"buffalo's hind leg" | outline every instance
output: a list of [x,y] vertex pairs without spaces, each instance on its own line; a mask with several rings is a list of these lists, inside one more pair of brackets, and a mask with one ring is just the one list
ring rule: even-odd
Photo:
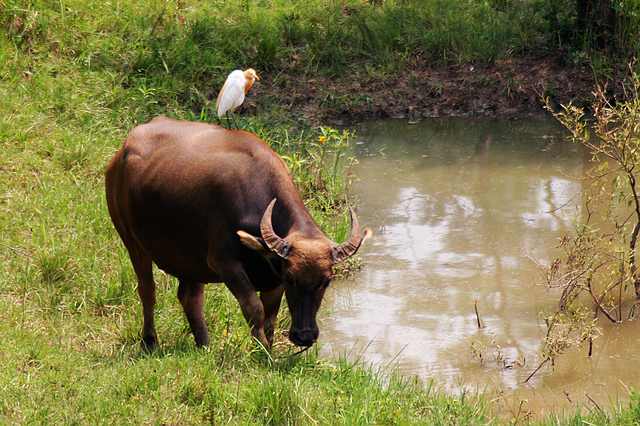
[[157,344],[157,337],[154,323],[155,291],[155,283],[153,279],[152,266],[151,258],[140,250],[136,250],[128,247],[130,256],[138,281],[138,286],[137,290],[142,304],[143,314],[142,345],[144,349],[153,349]]
[[138,293],[142,303],[143,313],[142,345],[144,349],[153,349],[157,344],[157,337],[154,324],[155,290],[155,284],[153,280],[151,256],[142,248],[133,235],[123,212],[127,212],[129,203],[124,169],[126,165],[127,150],[125,146],[116,154],[108,166],[105,177],[106,194],[108,209],[114,225],[128,252],[138,281]]
[[204,284],[188,282],[179,280],[178,297],[188,321],[197,346],[207,346],[209,343],[208,331],[203,312],[204,298]]

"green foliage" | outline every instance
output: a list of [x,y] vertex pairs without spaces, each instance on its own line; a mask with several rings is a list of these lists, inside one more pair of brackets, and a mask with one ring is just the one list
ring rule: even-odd
[[[160,1],[100,3],[71,0],[56,3],[8,0],[0,13],[0,22],[6,30],[0,43],[0,57],[6,58],[3,75],[32,74],[36,70],[54,74],[63,62],[69,61],[82,70],[107,72],[119,87],[137,89],[127,92],[127,100],[118,89],[99,99],[106,100],[106,108],[131,108],[130,97],[135,97],[134,121],[173,109],[176,105],[199,112],[216,93],[230,69],[251,67],[277,80],[281,74],[288,76],[320,74],[341,77],[360,72],[387,75],[401,71],[407,63],[445,64],[471,61],[486,62],[519,54],[544,53],[575,46],[575,5],[573,0],[552,1],[546,0],[456,0],[386,1],[376,7],[358,0],[337,2],[292,0],[250,1]],[[632,23],[638,12],[625,1],[624,17],[631,22],[625,27],[630,39],[636,34]],[[66,115],[75,113],[72,105],[53,105]],[[10,58],[28,52],[16,62]],[[46,63],[46,71],[38,66]],[[56,90],[65,90],[60,84]]]
[[544,49],[548,40],[542,40],[543,31],[549,27],[535,2],[517,3],[500,9],[485,1],[388,1],[378,8],[359,1],[331,2],[315,1],[272,1],[269,8],[262,7],[259,2],[212,2],[192,10],[185,9],[174,11],[180,20],[167,13],[162,16],[163,32],[150,37],[149,48],[142,50],[133,66],[134,71],[145,78],[170,79],[172,87],[196,104],[193,87],[205,94],[208,86],[218,87],[224,77],[222,70],[251,66],[267,73],[286,71],[290,75],[316,73],[342,77],[352,71],[383,69],[387,72],[398,72],[407,61],[421,60],[432,64],[455,63],[467,61],[489,62],[516,53]]
[[607,54],[624,58],[630,58],[640,53],[640,47],[637,40],[640,35],[640,0],[588,0],[578,3],[576,37],[585,49],[594,49],[607,52]]
[[588,187],[583,195],[583,216],[576,227],[575,235],[563,237],[560,242],[563,254],[553,261],[547,272],[547,285],[562,290],[558,310],[546,318],[548,330],[543,349],[544,362],[551,361],[563,353],[587,342],[591,343],[599,335],[598,318],[603,318],[615,324],[622,324],[636,318],[636,304],[627,307],[629,299],[640,298],[640,275],[637,264],[637,241],[640,231],[640,198],[637,183],[637,169],[640,164],[640,103],[637,96],[640,85],[640,80],[632,71],[628,83],[634,95],[629,101],[611,104],[601,87],[595,91],[596,99],[593,106],[594,120],[588,120],[581,108],[569,105],[553,115],[571,132],[572,140],[586,148],[595,164],[588,173]]

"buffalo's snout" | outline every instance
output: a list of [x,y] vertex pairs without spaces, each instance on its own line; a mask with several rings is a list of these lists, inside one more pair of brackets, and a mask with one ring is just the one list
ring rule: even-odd
[[318,328],[314,328],[296,329],[292,328],[289,333],[289,338],[291,342],[298,346],[306,347],[310,346],[314,344],[318,338],[319,334]]

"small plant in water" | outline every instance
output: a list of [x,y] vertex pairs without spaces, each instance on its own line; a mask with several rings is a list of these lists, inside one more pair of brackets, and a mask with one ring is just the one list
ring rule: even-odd
[[496,366],[500,369],[510,369],[522,367],[526,366],[526,360],[519,350],[517,350],[519,356],[509,356],[497,341],[496,336],[492,334],[488,334],[472,341],[471,344],[471,353],[473,358],[477,359],[481,366],[487,366],[486,361],[494,361]]
[[[544,361],[530,374],[529,379],[543,366],[567,350],[587,344],[591,356],[593,339],[599,335],[598,318],[604,318],[613,323],[619,324],[635,317],[636,303],[628,303],[640,297],[640,275],[637,264],[637,242],[640,231],[640,196],[637,182],[640,163],[640,100],[637,96],[640,86],[640,79],[632,73],[629,101],[615,104],[606,99],[604,87],[596,90],[593,108],[594,120],[588,121],[583,109],[570,105],[553,114],[571,133],[571,139],[586,148],[591,155],[595,166],[588,172],[585,181],[590,183],[584,195],[583,217],[576,227],[574,236],[562,236],[559,246],[563,253],[546,268],[546,285],[560,290],[559,309],[546,318],[547,330],[542,353]],[[547,101],[547,109],[552,109]]]

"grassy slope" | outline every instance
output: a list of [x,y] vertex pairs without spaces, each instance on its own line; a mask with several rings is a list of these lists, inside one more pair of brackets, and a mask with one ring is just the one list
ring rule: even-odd
[[[108,219],[103,193],[102,169],[131,126],[160,112],[186,118],[192,115],[169,86],[146,84],[144,76],[129,76],[126,64],[141,54],[135,48],[148,30],[144,16],[149,7],[157,11],[159,4],[130,7],[96,3],[91,7],[67,2],[64,11],[44,3],[26,11],[23,4],[7,5],[2,19],[10,31],[1,37],[0,138],[2,145],[0,184],[0,334],[4,350],[0,352],[0,417],[4,422],[157,423],[286,423],[341,422],[345,423],[408,422],[422,415],[444,422],[478,421],[482,406],[420,391],[417,384],[395,380],[387,387],[381,385],[379,377],[344,362],[329,364],[313,355],[276,361],[255,350],[235,302],[224,288],[212,285],[207,291],[207,313],[213,343],[209,351],[196,351],[175,296],[175,280],[158,272],[158,329],[163,349],[149,356],[140,353],[138,337],[141,320],[132,271],[127,256]],[[311,162],[311,167],[294,167],[299,182],[325,228],[339,240],[345,227],[330,227],[331,215],[319,213],[340,198],[340,187],[311,192],[314,161],[312,146],[315,136],[287,137],[285,125],[266,129],[258,118],[250,123],[294,160]]]
[[[213,343],[208,350],[196,350],[175,296],[176,280],[157,271],[158,293],[157,320],[161,349],[149,355],[140,352],[138,338],[141,321],[131,266],[108,218],[103,193],[102,169],[131,127],[159,113],[191,119],[201,110],[229,68],[253,64],[273,72],[289,57],[279,57],[279,40],[272,47],[259,35],[270,35],[270,24],[293,19],[310,28],[304,38],[324,27],[328,33],[316,36],[309,53],[289,44],[289,54],[304,54],[303,65],[327,73],[367,54],[346,48],[328,35],[342,27],[312,23],[332,15],[314,1],[307,10],[281,4],[263,20],[252,5],[247,22],[241,21],[237,6],[254,2],[207,2],[208,12],[191,3],[180,6],[158,2],[74,2],[6,2],[0,14],[3,30],[0,36],[0,318],[0,422],[13,423],[213,423],[344,424],[398,423],[483,424],[491,419],[490,409],[482,398],[456,398],[443,395],[410,380],[396,377],[383,384],[380,375],[344,361],[320,361],[314,353],[294,358],[273,358],[254,348],[236,303],[222,286],[208,286],[206,312]],[[324,228],[337,240],[345,236],[344,220],[336,220],[343,205],[342,184],[334,185],[329,171],[318,185],[317,175],[322,148],[316,145],[317,130],[294,137],[304,126],[297,122],[295,133],[283,110],[274,105],[272,111],[260,111],[257,118],[243,122],[263,135],[286,156],[309,203]],[[247,48],[239,51],[227,28],[244,30]],[[640,418],[636,409],[617,416],[621,424]],[[344,58],[342,64],[318,58],[326,49],[339,49],[328,57]],[[452,42],[439,44],[441,51],[459,54]],[[279,347],[274,356],[283,356],[287,348]],[[193,40],[205,40],[194,48]]]

